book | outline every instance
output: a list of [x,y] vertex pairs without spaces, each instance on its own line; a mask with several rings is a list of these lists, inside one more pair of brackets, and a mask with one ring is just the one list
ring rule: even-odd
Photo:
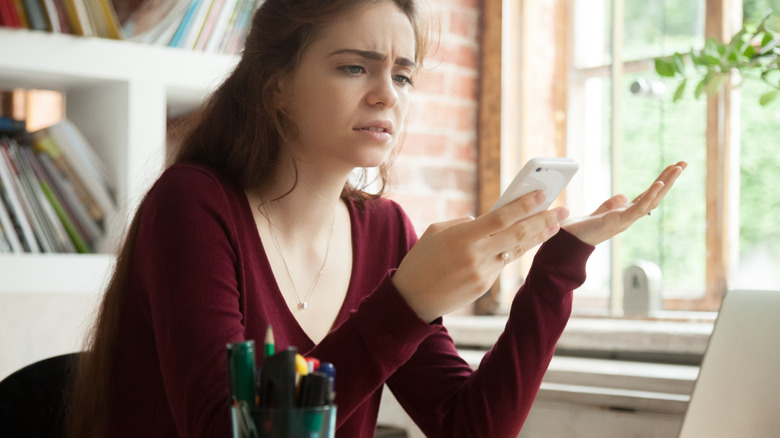
[[[56,168],[71,185],[80,203],[84,205],[91,218],[102,226],[105,217],[105,213],[95,200],[67,159],[62,153],[58,146],[47,132],[38,131],[32,134],[32,144],[35,150],[40,153],[46,155],[51,162]],[[46,162],[41,155],[41,162]]]
[[224,6],[225,0],[213,0],[211,7],[206,17],[200,33],[198,36],[193,48],[199,51],[203,51],[207,43],[210,38],[216,23],[216,22],[220,15],[222,7]]
[[20,22],[20,27],[26,29],[30,27],[26,12],[23,4],[23,0],[13,0],[14,5]]
[[29,214],[22,202],[20,184],[15,176],[12,172],[11,165],[6,156],[4,144],[0,144],[0,180],[3,186],[3,199],[8,209],[9,214],[14,220],[18,235],[26,252],[33,253],[40,253],[41,250],[31,224]]
[[91,18],[84,2],[86,0],[64,0],[65,10],[72,28],[74,34],[84,36],[94,36],[95,33]]
[[0,227],[0,253],[8,253],[13,252],[12,248],[11,248],[10,244],[6,238],[4,229],[1,224]]
[[253,14],[258,5],[257,0],[247,0],[238,18],[231,35],[224,50],[226,53],[238,53],[242,48],[246,34],[250,25]]
[[55,5],[53,0],[41,0],[42,7],[43,11],[46,16],[49,26],[48,30],[52,32],[61,33],[62,31],[59,20]]
[[48,128],[49,133],[62,141],[61,147],[66,154],[73,157],[78,156],[85,165],[88,170],[100,184],[108,190],[110,196],[113,198],[115,193],[115,185],[112,180],[108,176],[108,171],[100,158],[78,128],[68,118],[62,118],[60,122]]
[[124,38],[149,44],[155,44],[168,45],[190,4],[191,0],[148,0],[130,14],[122,25],[122,33]]
[[99,240],[103,237],[104,233],[100,223],[93,218],[85,205],[81,201],[70,181],[61,173],[48,154],[38,152],[38,153],[33,152],[36,156],[48,177],[50,187],[54,190],[63,207],[68,210],[75,225],[81,230],[81,234],[84,238],[90,247],[95,248],[98,244]]
[[68,252],[88,253],[92,252],[82,229],[77,225],[76,220],[73,214],[61,201],[60,194],[52,187],[54,185],[43,168],[36,155],[30,147],[23,147],[22,151],[30,170],[32,171],[40,187],[40,192],[43,196],[42,203],[47,202],[51,208],[48,212],[49,218],[52,222],[58,222],[56,227],[61,235],[61,238],[67,236],[68,239],[62,243],[62,249]]
[[228,42],[236,27],[241,13],[244,9],[246,4],[253,0],[236,0],[236,4],[232,12],[225,29],[215,50],[219,52],[226,52]]
[[57,18],[60,26],[60,32],[68,34],[72,34],[73,30],[68,17],[65,7],[64,0],[50,0],[53,2],[56,13]]
[[9,142],[4,145],[4,151],[10,169],[17,181],[19,197],[38,242],[42,252],[57,252],[58,248],[58,244],[57,239],[51,225],[48,221],[31,184],[29,178],[29,174],[22,165],[14,148],[16,142]]
[[13,28],[17,28],[21,27],[21,22],[13,0],[0,0],[0,26],[3,26]]
[[0,116],[0,133],[4,134],[13,135],[25,132],[26,128],[26,122],[22,120],[17,120],[10,117]]
[[14,142],[9,142],[9,153],[16,166],[24,190],[33,215],[33,222],[37,227],[37,231],[40,235],[40,239],[48,244],[48,252],[75,252],[75,248],[69,236],[65,227],[41,186],[41,182],[31,165],[26,155],[22,151],[23,147]]
[[214,27],[203,51],[210,52],[217,52],[223,36],[228,31],[228,24],[237,4],[237,0],[224,0],[224,3],[215,23]]
[[203,27],[209,12],[214,2],[213,0],[201,0],[199,5],[187,27],[180,43],[178,47],[189,49],[194,49],[195,45]]
[[168,45],[171,47],[181,47],[182,42],[196,12],[206,0],[192,0],[180,22],[177,29]]
[[27,19],[29,23],[28,28],[34,30],[41,30],[45,31],[49,29],[49,25],[47,21],[45,13],[39,0],[22,0]]
[[[0,225],[3,230],[3,238],[8,242],[10,252],[20,253],[25,252],[17,234],[16,227],[14,224],[3,199],[0,199]],[[0,181],[0,198],[2,198],[3,185]]]
[[115,39],[121,39],[120,26],[112,5],[109,0],[83,0],[90,17],[95,31],[95,35],[101,37]]
[[56,160],[56,155],[63,155],[76,175],[71,178],[76,178],[81,181],[91,196],[105,214],[112,216],[118,210],[113,196],[113,188],[104,175],[106,171],[100,172],[100,168],[105,168],[100,162],[91,146],[72,122],[65,118],[58,123],[43,129],[51,137],[52,143],[46,151]]

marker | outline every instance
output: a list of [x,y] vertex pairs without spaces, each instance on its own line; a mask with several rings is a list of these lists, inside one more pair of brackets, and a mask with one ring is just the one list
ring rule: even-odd
[[305,359],[308,365],[308,369],[309,373],[311,373],[315,371],[317,371],[320,366],[320,362],[318,359],[311,357],[306,357]]
[[275,354],[274,338],[272,326],[268,325],[266,333],[264,343],[264,357],[269,357]]

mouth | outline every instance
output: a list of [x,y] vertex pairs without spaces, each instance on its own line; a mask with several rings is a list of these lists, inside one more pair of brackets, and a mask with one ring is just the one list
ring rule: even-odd
[[373,122],[365,126],[358,127],[353,130],[359,131],[363,131],[381,133],[392,134],[393,130],[393,127],[391,123],[382,121],[376,121],[378,122]]

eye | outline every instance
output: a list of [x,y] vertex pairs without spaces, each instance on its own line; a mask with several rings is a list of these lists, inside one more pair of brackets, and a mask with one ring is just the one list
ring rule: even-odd
[[348,66],[343,66],[339,67],[339,69],[350,75],[356,76],[358,75],[366,72],[364,68],[362,66],[358,65],[346,65]]
[[393,75],[392,77],[395,82],[402,86],[413,85],[412,79],[410,77],[402,75]]

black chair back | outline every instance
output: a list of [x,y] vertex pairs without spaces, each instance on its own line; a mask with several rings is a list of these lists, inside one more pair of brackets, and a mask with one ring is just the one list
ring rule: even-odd
[[67,383],[72,375],[73,367],[78,358],[79,353],[70,353],[35,362],[17,371],[0,382],[0,437],[61,437],[63,419],[64,393]]

